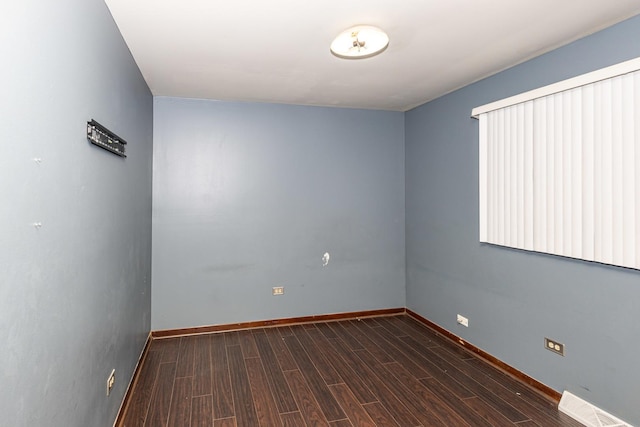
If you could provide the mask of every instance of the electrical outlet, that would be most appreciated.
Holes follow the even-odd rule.
[[[284,287],[280,286],[281,287],[273,287],[272,290],[272,295],[277,296],[283,295],[284,293]]]
[[[545,347],[546,349],[562,356],[564,356],[564,344],[558,342],[545,337]]]
[[[113,369],[107,380],[107,396],[109,396],[112,389],[115,383],[115,369]]]
[[[469,327],[469,319],[459,314],[457,314],[457,323],[463,325],[461,326]]]

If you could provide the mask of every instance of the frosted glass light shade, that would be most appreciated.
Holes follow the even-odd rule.
[[[389,42],[389,38],[387,34],[377,27],[366,25],[360,25],[348,29],[340,33],[334,40],[331,45],[331,51],[336,57],[347,59],[359,59],[372,57],[384,51],[388,46]]]

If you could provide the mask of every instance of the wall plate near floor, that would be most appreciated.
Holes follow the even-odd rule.
[[[272,290],[272,295],[277,296],[283,295],[284,293],[284,287],[280,286],[281,287],[273,287]]]
[[[632,427],[632,426],[577,396],[567,391],[564,391],[558,407],[560,411],[568,415],[588,427]]]
[[[468,327],[469,327],[469,319],[459,314],[457,314],[457,323],[463,326]]]
[[[107,380],[107,388],[106,393],[108,397],[115,383],[115,369],[113,369],[109,376]]]
[[[545,337],[545,347],[546,349],[562,356],[564,356],[564,344],[560,343],[556,341]]]

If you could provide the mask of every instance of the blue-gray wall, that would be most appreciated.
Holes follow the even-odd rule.
[[[68,0],[48,3],[32,0],[4,4],[0,20],[0,53],[6,61],[0,72],[3,88],[0,104],[0,334],[4,339],[0,362],[2,424],[14,426],[104,426],[112,423],[150,327],[152,120],[156,135],[153,224],[153,329],[161,329],[404,306],[412,309],[559,391],[568,389],[635,424],[640,424],[636,360],[640,328],[634,320],[640,295],[640,272],[477,243],[477,122],[469,118],[472,107],[640,55],[640,17],[630,20],[405,113],[156,98],[154,122],[152,98],[102,0]],[[86,143],[83,123],[93,117],[129,140],[126,161]],[[541,348],[544,335],[566,343],[568,356],[561,358]],[[112,397],[105,397],[105,379],[112,368],[118,372]],[[455,324],[456,312],[471,318],[468,330]],[[271,297],[271,286],[285,285],[285,296]],[[321,255],[327,250],[332,256],[328,267],[321,267]],[[405,235],[407,276],[405,289]]]
[[[0,335],[3,344],[0,353],[0,425],[7,426],[103,427],[112,424],[150,328],[152,128],[152,97],[102,0],[79,0],[51,1],[23,0],[3,3],[0,18],[1,93],[0,104]],[[85,138],[86,122],[93,117],[129,141],[126,160],[90,145]],[[116,369],[116,385],[110,397],[106,397],[106,380],[112,368]],[[39,230],[32,226],[35,221],[43,224]]]
[[[640,379],[637,360],[640,349],[640,322],[636,320],[640,298],[640,272],[598,264],[482,244],[478,240],[478,122],[469,117],[473,107],[626,60],[640,56],[640,20],[639,16],[457,91],[406,113],[406,202],[407,306],[422,315],[513,366],[559,391],[567,389],[632,423],[640,424]],[[560,357],[542,348],[545,335],[566,344],[566,357]],[[470,318],[469,329],[456,325],[457,312]]]
[[[152,329],[164,329],[405,306],[404,205],[404,122],[403,113],[331,108],[223,102],[157,97],[154,101],[154,144]],[[272,286],[285,286],[285,296],[271,297]],[[321,258],[326,251],[331,255],[329,266],[323,267]]]

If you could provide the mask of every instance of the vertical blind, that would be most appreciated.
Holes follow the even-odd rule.
[[[479,118],[480,188],[480,241],[505,246],[633,268],[640,269],[640,71],[630,71],[626,62],[627,67],[604,79],[596,72],[596,81],[586,83],[582,75],[565,85],[550,87],[475,109],[473,115]],[[632,68],[640,69],[637,59]]]

